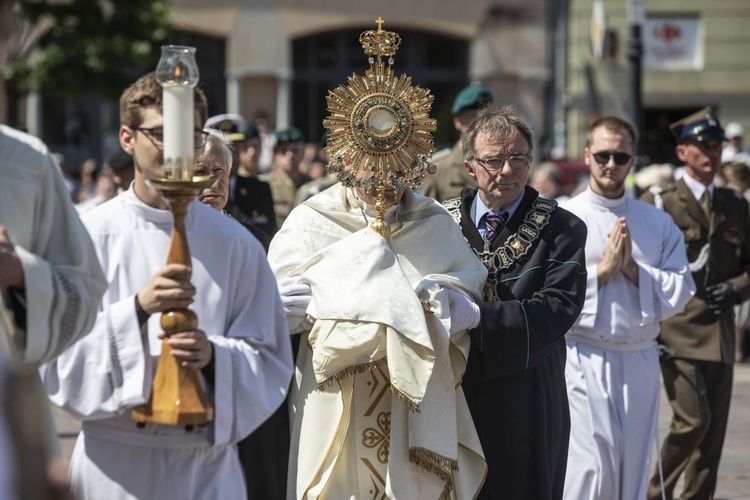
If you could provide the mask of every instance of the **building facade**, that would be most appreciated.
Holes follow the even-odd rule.
[[[674,153],[675,143],[668,130],[668,124],[706,106],[713,106],[723,125],[734,120],[750,130],[750,46],[750,2],[743,0],[713,0],[709,2],[694,0],[641,0],[645,5],[645,16],[642,29],[643,49],[643,66],[642,81],[643,111],[642,152],[646,163],[678,163]],[[603,55],[601,59],[594,57],[592,49],[593,27],[603,28],[595,15],[592,0],[569,0],[567,59],[567,156],[580,156],[585,144],[585,132],[589,120],[598,114],[616,114],[627,118],[631,117],[628,99],[630,88],[628,51],[631,13],[635,0],[600,0],[605,22],[604,35],[598,38],[607,45],[600,48]]]

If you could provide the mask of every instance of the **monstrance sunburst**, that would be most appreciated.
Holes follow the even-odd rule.
[[[362,32],[360,40],[371,67],[362,75],[354,74],[347,79],[348,83],[330,91],[326,98],[329,115],[322,125],[330,131],[326,149],[330,156],[329,171],[337,173],[340,183],[349,186],[358,186],[368,190],[375,189],[377,194],[375,209],[377,220],[370,226],[385,238],[390,237],[390,227],[384,220],[386,182],[398,189],[420,186],[428,171],[435,172],[427,158],[435,151],[432,134],[436,129],[436,120],[429,116],[433,100],[429,89],[412,86],[411,77],[405,74],[394,76],[393,57],[402,41],[399,35],[382,29],[383,19],[377,18],[378,29]]]

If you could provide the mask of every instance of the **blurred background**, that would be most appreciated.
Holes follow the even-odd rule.
[[[209,99],[209,114],[236,113],[250,121],[265,117],[273,130],[296,125],[311,142],[322,137],[326,94],[355,72],[361,74],[369,66],[357,38],[362,31],[376,28],[375,18],[384,18],[384,29],[400,33],[403,43],[395,58],[395,73],[409,73],[414,84],[430,88],[435,97],[433,116],[437,118],[436,148],[450,147],[459,137],[451,122],[450,107],[458,90],[476,81],[492,89],[497,103],[512,104],[535,132],[535,163],[550,160],[560,165],[567,185],[586,170],[581,160],[587,123],[602,114],[615,114],[636,122],[641,132],[639,165],[677,162],[667,124],[705,106],[712,105],[723,123],[736,122],[750,128],[750,29],[750,1],[744,0],[382,0],[375,2],[343,0],[25,0],[18,5],[18,33],[7,54],[8,66],[0,81],[0,121],[36,134],[65,159],[67,172],[74,178],[86,158],[100,162],[118,149],[118,96],[136,77],[155,68],[161,45],[169,43],[196,46],[202,86]]]

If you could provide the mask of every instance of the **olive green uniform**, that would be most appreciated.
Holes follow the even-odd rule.
[[[706,287],[726,281],[734,285],[745,301],[750,297],[750,220],[747,201],[729,189],[714,188],[709,218],[683,179],[664,189],[646,193],[642,200],[656,205],[670,214],[684,236],[687,254],[697,291],[682,313],[662,322],[660,340],[671,351],[669,356],[662,356],[662,373],[667,394],[674,412],[670,430],[663,443],[661,457],[667,498],[672,498],[672,492],[680,475],[685,472],[684,498],[711,498],[716,485],[718,467],[725,435],[731,397],[735,345],[734,312],[731,307],[718,316],[708,309]],[[649,484],[648,499],[661,499],[658,470]]]
[[[464,166],[464,161],[460,139],[450,151],[447,156],[434,162],[437,167],[436,173],[426,177],[423,184],[422,193],[426,196],[436,199],[440,203],[450,199],[459,197],[464,187],[477,187],[476,181],[469,175]]]

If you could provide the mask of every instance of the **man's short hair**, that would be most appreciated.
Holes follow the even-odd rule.
[[[533,150],[532,133],[523,120],[515,114],[515,109],[511,106],[504,106],[490,105],[479,110],[479,113],[471,123],[462,138],[462,151],[465,159],[470,160],[474,155],[474,147],[477,136],[481,133],[502,139],[508,139],[517,133],[521,134],[527,142],[529,149],[529,155]]]
[[[750,166],[743,162],[736,161],[724,165],[722,168],[724,174],[728,181],[732,182],[743,190],[750,188]]]
[[[588,127],[587,136],[586,147],[590,146],[592,142],[595,130],[602,128],[614,133],[625,133],[630,137],[632,146],[635,147],[637,143],[635,129],[631,123],[621,118],[614,116],[605,116],[596,120]]]
[[[163,113],[162,87],[156,79],[155,72],[150,72],[137,80],[124,91],[120,98],[120,124],[131,127],[143,124],[145,110],[153,107]],[[199,114],[200,122],[196,127],[202,127],[207,119],[207,99],[202,90],[196,86],[194,90],[194,107]]]

